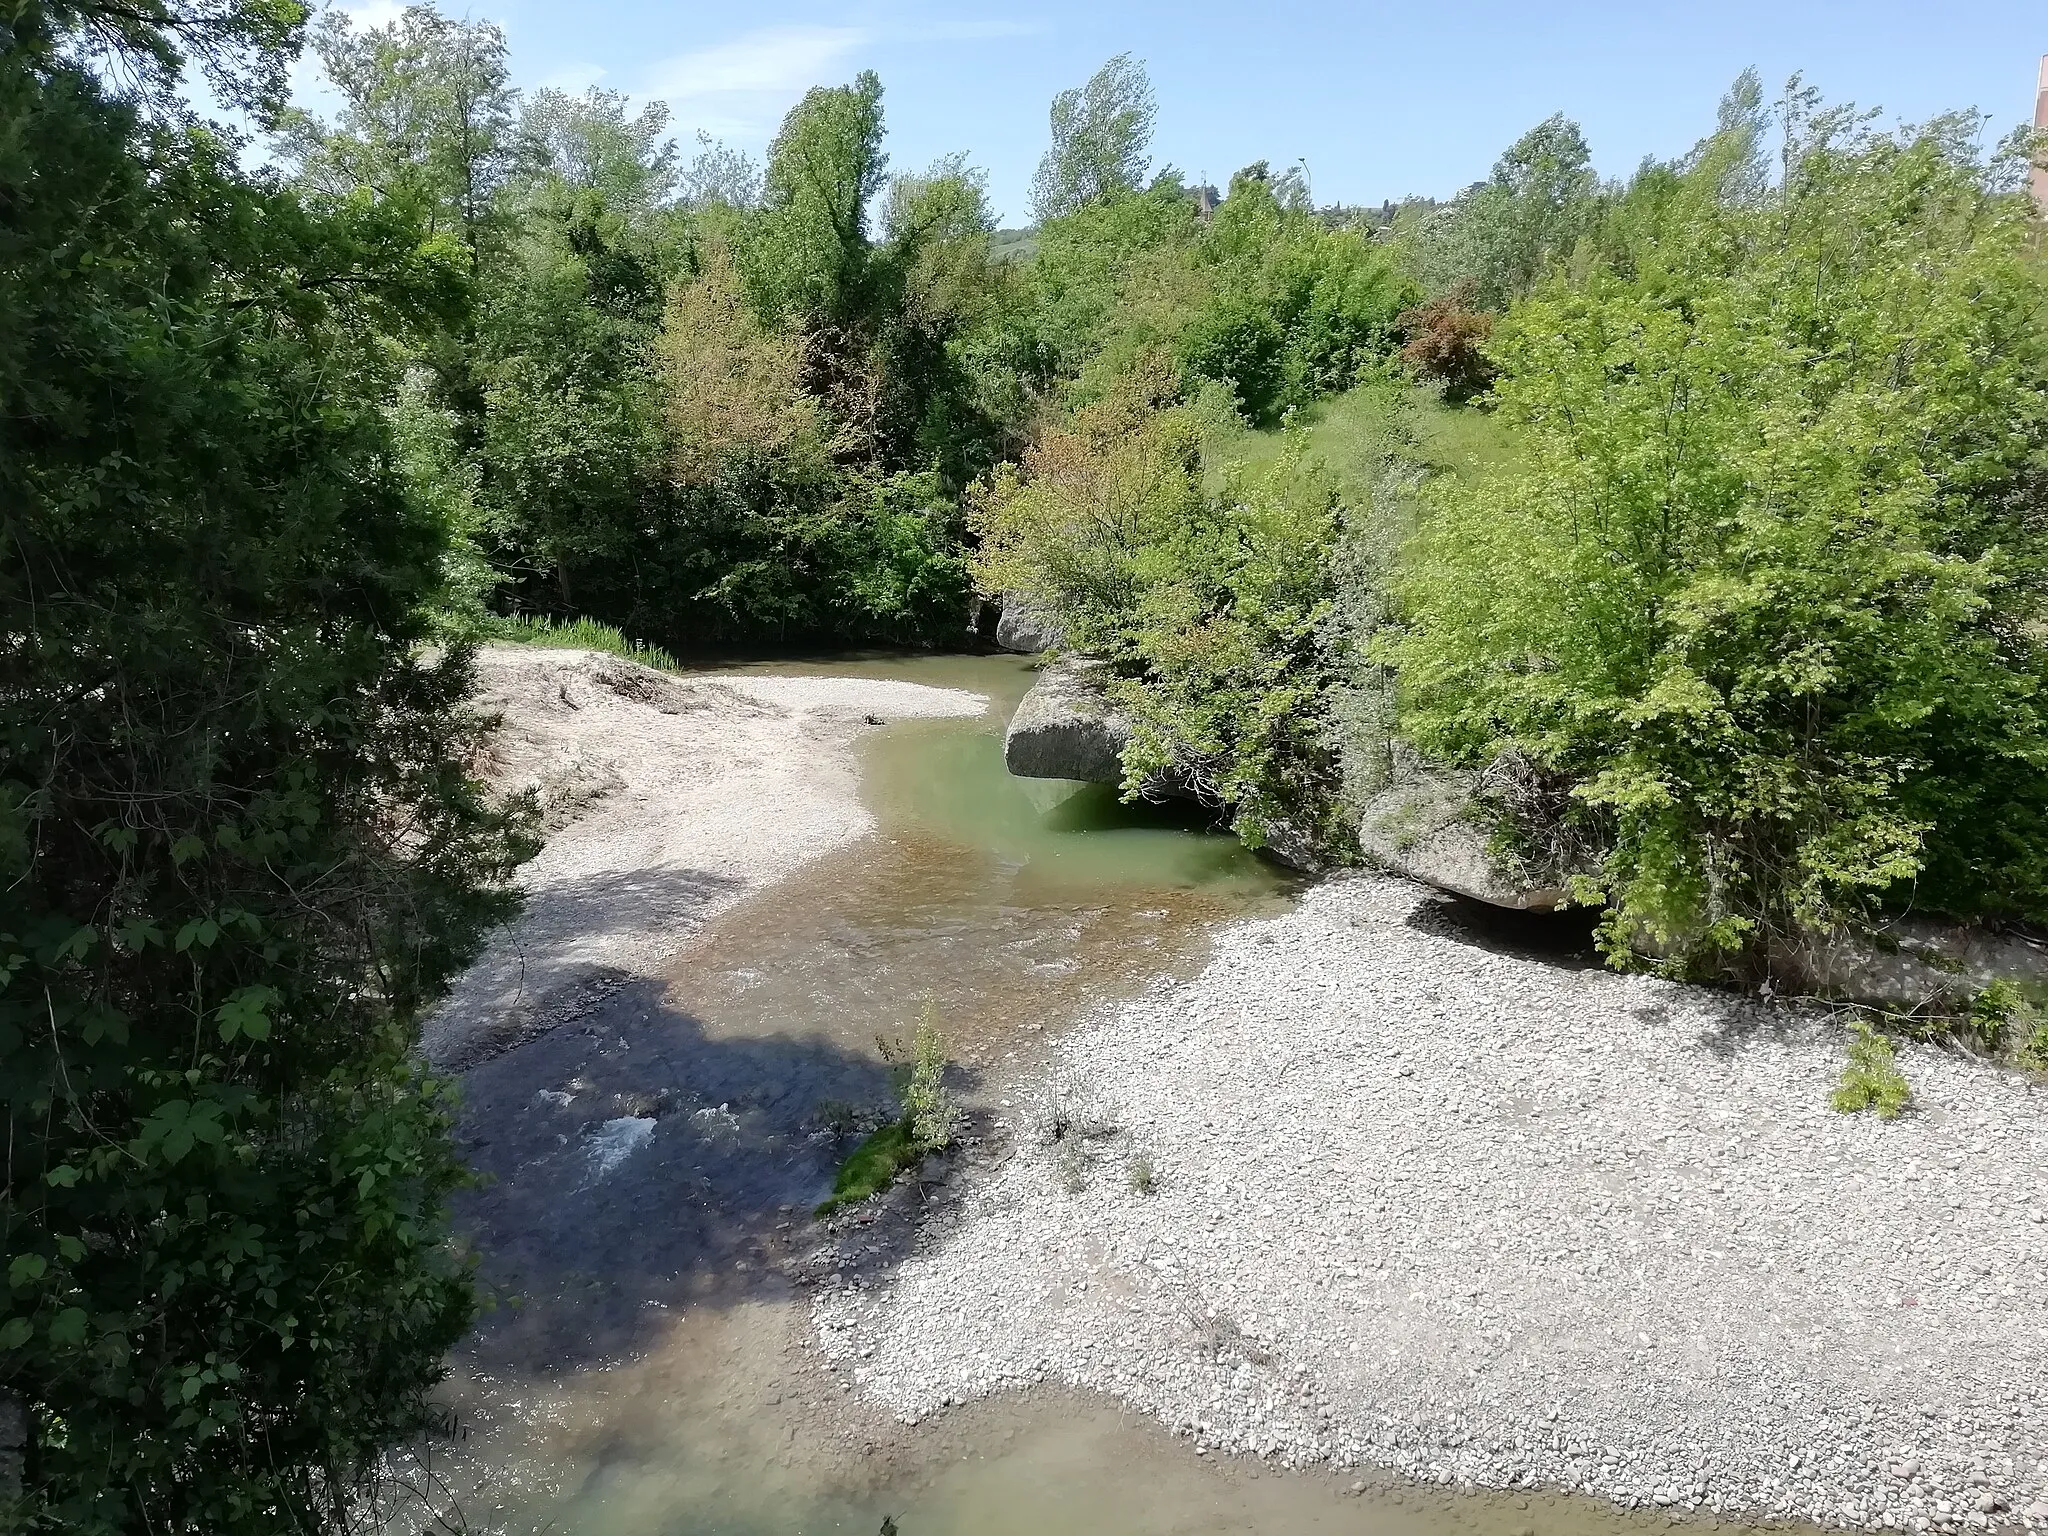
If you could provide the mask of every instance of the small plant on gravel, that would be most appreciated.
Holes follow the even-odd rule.
[[[1069,1194],[1078,1194],[1086,1187],[1087,1161],[1083,1145],[1078,1138],[1062,1138],[1054,1145],[1052,1163],[1055,1175],[1062,1189]]]
[[[2021,1064],[2039,1071],[2048,1061],[2041,1059],[2048,1048],[2048,1015],[2009,980],[1997,979],[1985,986],[1972,1001],[1969,1021],[1985,1048],[1996,1053],[2009,1042],[2016,1042],[2016,1054]]]
[[[1910,1085],[1899,1068],[1892,1043],[1866,1022],[1858,1021],[1851,1025],[1854,1035],[1840,1083],[1830,1099],[1834,1108],[1846,1114],[1871,1109],[1883,1120],[1895,1119],[1910,1102]]]
[[[926,1152],[939,1151],[950,1145],[958,1134],[960,1117],[958,1107],[943,1080],[948,1063],[935,1000],[927,996],[911,1045],[908,1077],[903,1092],[903,1105],[913,1140]]]
[[[952,1144],[959,1131],[959,1109],[943,1081],[948,1064],[935,1002],[928,997],[909,1045],[878,1034],[876,1043],[900,1099],[898,1114],[881,1125],[847,1156],[836,1177],[833,1192],[814,1212],[820,1218],[886,1189],[899,1175]],[[857,1112],[832,1100],[820,1104],[817,1118],[830,1129],[857,1128]]]
[[[1127,1177],[1130,1188],[1136,1193],[1147,1196],[1157,1191],[1159,1182],[1157,1170],[1150,1157],[1142,1153],[1132,1155],[1127,1165]]]

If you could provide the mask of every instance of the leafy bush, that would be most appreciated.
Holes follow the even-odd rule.
[[[1070,645],[1111,663],[1111,695],[1130,712],[1135,728],[1124,758],[1127,794],[1167,782],[1234,813],[1255,845],[1282,825],[1325,816],[1337,769],[1323,729],[1324,667],[1316,636],[1327,596],[1328,555],[1338,524],[1336,493],[1300,452],[1289,453],[1258,477],[1227,481],[1219,495],[1204,492],[1201,455],[1205,425],[1193,407],[1172,404],[1170,375],[1129,379],[1117,395],[1080,410],[1070,426],[1047,430],[1022,467],[996,476],[974,505],[974,523],[982,543],[977,577],[990,589],[1020,591],[1056,618]]]
[[[387,407],[398,387],[387,345],[459,319],[467,279],[458,254],[398,208],[359,197],[312,203],[242,178],[233,147],[194,127],[149,122],[106,84],[116,76],[164,90],[178,63],[152,11],[103,22],[90,41],[127,47],[103,77],[63,25],[81,13],[30,5],[14,11],[0,65],[0,199],[9,209],[9,259],[0,266],[0,676],[0,1102],[8,1119],[0,1383],[28,1408],[22,1530],[253,1533],[341,1525],[390,1444],[439,1422],[427,1396],[474,1308],[469,1268],[450,1244],[445,1200],[464,1177],[450,1142],[448,1093],[412,1057],[417,1017],[514,904],[508,877],[528,843],[516,821],[487,807],[463,766],[480,733],[461,647],[428,660],[423,606],[439,597],[449,532],[441,506],[408,498]],[[205,11],[217,65],[257,50],[256,73],[281,73],[279,9]]]
[[[900,1098],[900,1113],[865,1138],[840,1166],[831,1195],[816,1207],[814,1215],[821,1219],[886,1189],[902,1173],[918,1167],[925,1158],[952,1145],[959,1132],[960,1112],[943,1079],[949,1066],[935,1002],[927,998],[908,1048],[883,1036],[877,1042]]]
[[[1412,627],[1383,653],[1400,670],[1405,729],[1429,752],[1477,766],[1509,752],[1567,780],[1613,853],[1585,897],[1610,903],[1609,944],[1648,933],[1664,944],[1724,951],[1908,902],[1957,914],[2048,916],[2048,725],[2042,714],[2042,487],[2048,484],[2048,377],[2042,269],[2027,258],[2027,207],[1974,151],[1969,124],[1946,121],[1896,137],[1866,133],[1842,113],[1795,121],[1788,183],[1766,202],[1724,201],[1725,156],[1702,155],[1688,174],[1642,177],[1617,223],[1631,242],[1579,285],[1553,285],[1508,315],[1492,345],[1499,413],[1522,437],[1519,457],[1489,478],[1439,482],[1399,583]]]
[[[1841,1080],[1830,1100],[1833,1107],[1842,1113],[1854,1113],[1869,1109],[1886,1121],[1897,1118],[1911,1101],[1910,1085],[1898,1067],[1892,1043],[1866,1023],[1858,1022],[1852,1026],[1853,1034]]]

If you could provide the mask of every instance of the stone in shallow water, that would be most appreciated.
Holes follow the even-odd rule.
[[[1103,663],[1077,658],[1064,658],[1045,668],[1016,710],[1005,737],[1005,764],[1011,774],[1021,777],[1059,779],[1115,784],[1122,781],[1121,755],[1130,735],[1129,722],[1104,697],[1099,679]]]

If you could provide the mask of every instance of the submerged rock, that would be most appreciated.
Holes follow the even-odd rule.
[[[1105,699],[1099,678],[1104,663],[1067,656],[1045,668],[1017,708],[1005,736],[1005,763],[1010,774],[1031,778],[1052,778],[1116,784],[1123,780],[1121,755],[1131,735],[1128,720]]]

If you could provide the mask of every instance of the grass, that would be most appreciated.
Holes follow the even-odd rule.
[[[1432,469],[1464,475],[1481,475],[1512,458],[1513,442],[1507,428],[1491,415],[1470,407],[1445,406],[1430,389],[1370,382],[1296,412],[1290,429],[1305,433],[1309,456],[1325,465],[1352,504],[1363,506],[1387,456],[1394,455]],[[1218,490],[1231,467],[1255,473],[1275,463],[1287,445],[1287,430],[1259,430],[1248,426],[1223,424],[1210,433],[1205,455],[1211,491]]]
[[[887,1188],[900,1174],[920,1162],[926,1153],[914,1135],[909,1116],[882,1126],[860,1143],[841,1165],[831,1195],[816,1207],[814,1214],[821,1219],[848,1205],[856,1204]]]
[[[679,661],[661,647],[630,639],[616,627],[586,618],[563,622],[543,615],[519,615],[494,622],[486,637],[495,642],[550,648],[591,650],[617,656],[661,671],[681,672]]]

